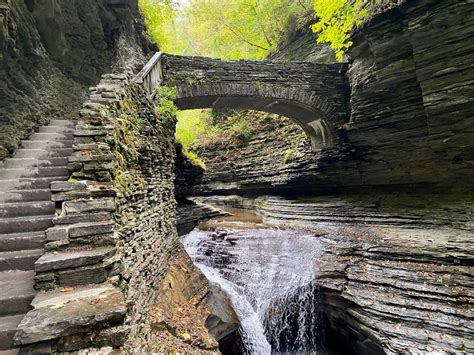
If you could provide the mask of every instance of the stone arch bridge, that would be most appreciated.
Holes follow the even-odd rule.
[[[279,114],[290,118],[299,123],[311,140],[314,149],[330,148],[334,145],[336,129],[349,119],[345,80],[346,65],[339,63],[329,64],[302,62],[294,62],[252,61],[248,60],[230,61],[200,57],[180,56],[156,53],[135,79],[139,83],[143,83],[152,95],[158,85],[163,84],[176,88],[177,92],[175,103],[179,109],[222,108],[256,110]]]

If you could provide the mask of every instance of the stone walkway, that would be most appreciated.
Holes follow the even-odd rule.
[[[0,354],[15,354],[17,350],[7,350],[13,348],[13,337],[19,323],[30,308],[30,304],[35,294],[33,287],[34,283],[34,263],[44,252],[45,230],[53,225],[52,221],[55,211],[55,204],[51,200],[50,182],[55,181],[66,181],[69,175],[67,164],[68,158],[72,153],[74,122],[63,120],[52,120],[50,125],[41,127],[38,133],[34,133],[28,140],[22,142],[22,148],[17,151],[13,158],[6,158],[0,168]]]

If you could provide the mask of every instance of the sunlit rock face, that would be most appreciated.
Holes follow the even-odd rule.
[[[143,53],[148,51],[149,44],[141,37],[142,30],[140,21],[134,21],[138,16],[137,1],[81,0],[64,1],[10,0],[2,0],[0,4],[1,58],[1,71],[0,90],[2,101],[0,108],[0,160],[11,154],[18,146],[21,140],[28,136],[32,130],[54,118],[73,118],[85,96],[87,87],[97,83],[101,75],[107,72],[129,70],[145,62]]]

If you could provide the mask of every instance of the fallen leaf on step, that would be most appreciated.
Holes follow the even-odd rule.
[[[101,301],[99,300],[101,299],[97,298],[92,300],[91,299],[90,304],[93,304],[94,305],[99,303]]]
[[[65,293],[69,292],[73,292],[75,290],[74,287],[66,287],[61,289],[60,288],[60,292],[65,292]]]
[[[181,333],[180,336],[184,341],[186,341],[190,339],[191,337],[189,333],[185,332],[183,333]]]

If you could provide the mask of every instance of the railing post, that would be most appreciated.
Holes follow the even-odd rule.
[[[161,61],[162,53],[157,51],[153,56],[143,68],[135,77],[132,81],[143,86],[144,86],[150,95],[151,99],[155,96],[157,88],[163,81],[163,77]]]

